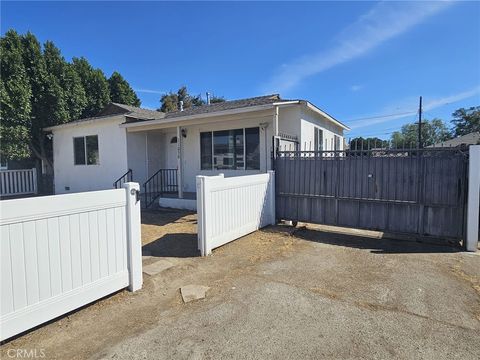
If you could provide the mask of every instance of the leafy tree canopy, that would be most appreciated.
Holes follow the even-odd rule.
[[[450,139],[451,135],[447,126],[443,120],[434,118],[436,119],[422,121],[422,140],[423,146],[429,146]],[[393,133],[391,137],[391,143],[394,148],[414,148],[418,147],[418,123],[410,123],[402,126],[401,130]]]
[[[73,58],[73,66],[76,72],[79,76],[86,94],[86,105],[82,112],[82,117],[92,117],[99,113],[110,101],[110,90],[107,78],[101,70],[93,68],[87,60],[83,57],[79,58]]]
[[[161,106],[158,110],[165,112],[179,111],[179,102],[183,100],[183,108],[186,109],[190,108],[194,106],[198,106],[205,105],[206,101],[202,99],[201,94],[194,96],[189,94],[186,86],[182,86],[175,92],[170,92],[163,95],[160,100]],[[211,103],[217,103],[227,101],[222,97],[212,96],[210,100]]]
[[[468,134],[474,132],[480,132],[480,105],[475,107],[471,107],[467,109],[463,108],[458,109],[452,114],[453,118],[452,120],[453,128],[452,132],[455,137],[460,136]]]
[[[110,91],[110,98],[112,102],[135,106],[139,107],[142,103],[138,97],[127,81],[123,78],[121,74],[115,71],[108,80],[109,87]]]
[[[48,41],[42,46],[31,32],[21,35],[10,29],[0,39],[0,157],[7,160],[34,157],[43,161],[51,167],[50,155],[51,151],[51,142],[47,141],[42,129],[48,126],[57,125],[83,117],[94,116],[113,99],[118,102],[140,107],[140,101],[128,83],[118,72],[114,72],[108,81],[102,70],[93,68],[85,58],[74,58],[72,63],[67,62],[53,42]]]
[[[351,139],[350,144],[350,150],[364,150],[379,149],[388,147],[389,143],[389,141],[387,140],[383,140],[377,137],[369,137],[365,138],[361,137],[359,137]]]

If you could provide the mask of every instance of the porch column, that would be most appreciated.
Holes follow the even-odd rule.
[[[181,132],[181,127],[177,125],[177,176],[178,192],[178,196],[181,200],[183,197],[183,155],[182,148],[183,138]]]
[[[273,122],[273,126],[272,147],[272,154],[271,159],[270,170],[274,170],[274,164],[277,154],[276,149],[277,151],[277,147],[279,144],[279,107],[277,104],[274,108]],[[266,169],[268,172],[268,167],[266,163]],[[265,145],[265,148],[267,152],[267,145]]]

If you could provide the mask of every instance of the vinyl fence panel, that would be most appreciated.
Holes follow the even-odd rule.
[[[197,197],[198,231],[199,248],[203,257],[210,254],[213,249],[222,245],[275,222],[275,208],[274,171],[264,174],[224,178],[222,174],[218,176],[197,176]]]
[[[124,189],[110,190],[2,201],[0,221],[1,299],[0,338],[3,340],[29,329],[128,286],[133,290],[140,288],[142,279],[140,225],[140,206],[135,192],[139,188],[137,183],[126,183]]]

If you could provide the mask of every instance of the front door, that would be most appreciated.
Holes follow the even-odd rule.
[[[177,163],[177,139],[176,134],[167,134],[168,143],[167,145],[166,168],[171,169],[176,169],[178,164]]]

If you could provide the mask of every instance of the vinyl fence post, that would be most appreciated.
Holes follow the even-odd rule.
[[[141,289],[143,281],[142,266],[142,252],[141,231],[140,208],[140,199],[138,195],[140,187],[138,183],[132,182],[122,184],[126,191],[126,208],[127,242],[128,261],[129,279],[129,291],[135,291]]]
[[[206,212],[205,189],[206,177],[200,175],[196,177],[197,203],[197,210],[198,244],[198,248],[201,252],[201,256],[205,256],[209,254],[206,247]]]
[[[32,168],[33,186],[33,193],[36,195],[38,191],[38,185],[37,172],[36,168]]]
[[[275,187],[275,171],[270,170],[268,171],[269,177],[268,190],[270,213],[270,224],[275,226],[276,222],[276,213],[275,194],[276,196]]]
[[[474,252],[478,250],[479,232],[479,219],[480,197],[480,145],[471,145],[469,148],[469,163],[468,186],[467,213],[466,250]]]

